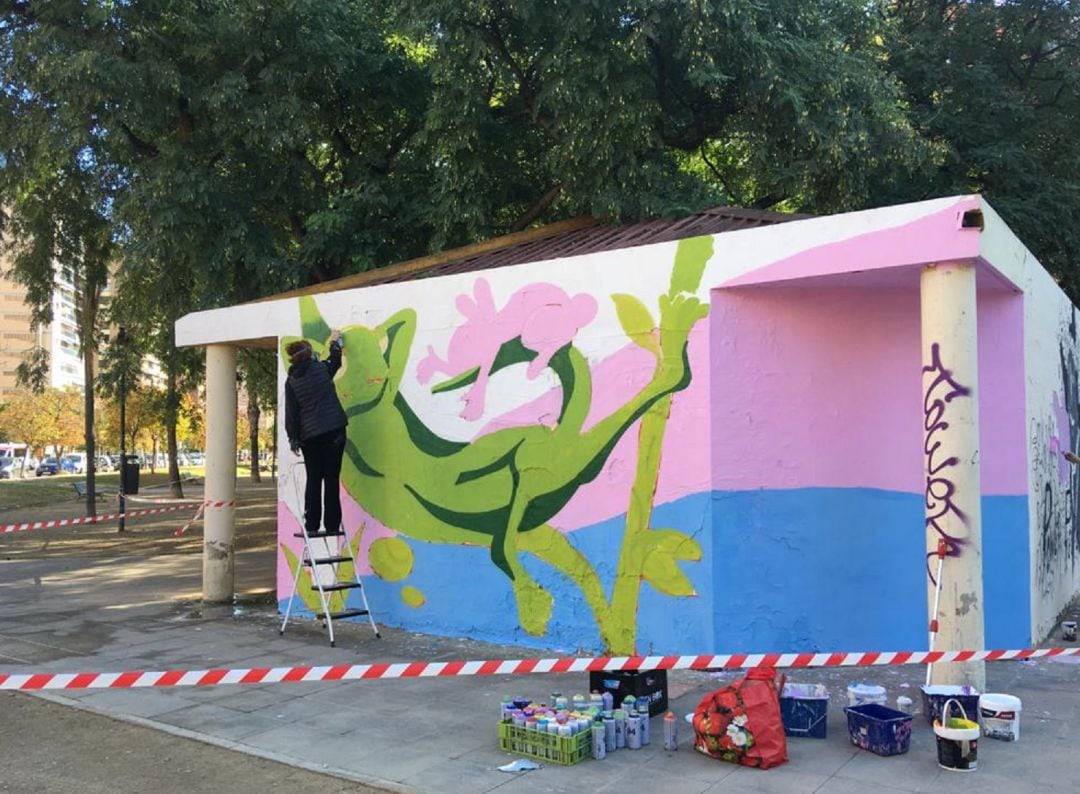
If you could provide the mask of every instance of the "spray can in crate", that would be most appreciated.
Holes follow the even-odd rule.
[[[664,726],[664,750],[674,751],[678,749],[678,722],[673,712],[669,711],[664,716],[663,720]]]
[[[606,757],[607,751],[605,731],[604,726],[598,724],[591,727],[592,757],[596,760],[602,760]]]
[[[605,732],[605,742],[607,751],[612,752],[617,749],[616,734],[616,724],[613,716],[606,714],[603,719],[603,725]]]

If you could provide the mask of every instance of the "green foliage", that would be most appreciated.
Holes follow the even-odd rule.
[[[1075,300],[1080,300],[1080,272],[1076,265],[1076,251],[1080,249],[1080,184],[1076,178],[1080,164],[1080,4],[1077,0],[947,0],[943,2],[910,0],[888,3],[894,30],[887,43],[891,68],[902,83],[917,131],[934,149],[934,167],[915,173],[909,181],[886,185],[882,199],[915,199],[959,193],[982,192]]]

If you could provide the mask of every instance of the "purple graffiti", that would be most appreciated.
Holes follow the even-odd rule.
[[[942,365],[939,343],[933,343],[931,347],[931,364],[922,368],[923,373],[933,375],[933,380],[927,385],[924,397],[924,452],[926,464],[925,504],[926,510],[925,526],[933,529],[946,544],[948,556],[959,556],[965,540],[945,532],[940,522],[950,514],[956,516],[962,523],[966,523],[966,516],[954,501],[957,491],[955,483],[950,479],[948,470],[957,465],[959,461],[956,456],[940,457],[941,440],[939,434],[949,428],[946,416],[948,405],[954,398],[971,396],[970,388],[963,386],[954,379],[951,371]],[[927,554],[927,571],[932,583],[937,584],[929,561],[937,555],[933,552]]]

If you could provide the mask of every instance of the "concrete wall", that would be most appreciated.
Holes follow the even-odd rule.
[[[1032,591],[1032,620],[1034,639],[1039,640],[1046,636],[1069,601],[1080,589],[1080,470],[1062,458],[1062,452],[1080,450],[1080,393],[1078,389],[1078,358],[1080,351],[1077,335],[1077,312],[1046,273],[1036,265],[1027,269],[1025,324],[1025,350],[1027,361],[1028,454],[1030,465],[1030,555]]]
[[[1025,645],[1076,590],[1073,506],[1043,533],[1032,470],[1048,474],[1056,511],[1072,496],[1073,469],[1059,467],[1050,436],[1080,447],[1076,381],[1062,381],[1061,339],[1076,349],[1069,305],[988,207],[986,231],[962,227],[963,213],[983,207],[978,198],[955,198],[727,234],[682,245],[664,244],[416,282],[398,283],[208,312],[177,324],[186,343],[204,343],[228,330],[234,339],[305,336],[320,349],[333,326],[344,329],[346,365],[337,389],[351,417],[343,477],[346,531],[357,552],[377,620],[415,630],[580,651],[647,652],[859,650],[925,648],[927,620],[918,273],[921,263],[981,257],[978,302],[984,566],[988,645]],[[299,548],[303,466],[285,450],[279,489],[279,599],[287,598]],[[1055,308],[1048,313],[1012,285],[1021,285]],[[1038,420],[1050,428],[1044,443],[1029,441]]]

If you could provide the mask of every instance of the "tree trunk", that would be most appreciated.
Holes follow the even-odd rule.
[[[157,458],[158,452],[158,439],[156,435],[152,435],[152,452],[150,466],[151,475],[152,474],[156,473]]]
[[[78,324],[80,351],[82,355],[84,380],[84,440],[86,456],[86,503],[87,515],[96,515],[96,449],[94,429],[94,353],[96,349],[96,340],[95,336],[99,293],[94,287],[83,282],[81,292],[76,298],[82,303]]]
[[[175,365],[173,357],[169,356],[166,362],[166,436],[169,478],[171,495],[176,498],[183,498],[183,492],[178,463],[177,428],[179,401],[179,396],[176,383]]]
[[[249,425],[249,433],[251,464],[251,481],[258,483],[262,481],[259,469],[259,442],[258,438],[260,409],[255,395],[249,392],[247,413]]]

